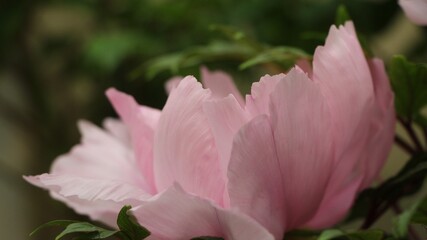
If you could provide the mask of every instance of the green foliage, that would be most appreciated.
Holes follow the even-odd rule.
[[[115,237],[122,240],[142,240],[149,236],[150,232],[135,222],[130,215],[127,214],[127,211],[131,209],[131,206],[124,206],[119,213],[117,220],[117,223],[119,230],[110,230],[99,227],[87,222],[80,222],[69,220],[57,220],[46,223],[39,227],[29,235],[32,236],[39,231],[44,228],[49,227],[56,227],[54,226],[64,227],[65,229],[55,237],[55,240],[60,240],[67,236],[72,234],[75,236],[74,239],[87,240],[95,240],[106,239],[114,236]]]
[[[392,86],[395,94],[395,105],[398,116],[406,120],[415,122],[427,128],[427,120],[425,116],[421,115],[421,109],[427,105],[427,65],[409,62],[404,56],[395,56],[391,62],[389,74],[391,79]]]
[[[359,196],[354,205],[347,221],[350,221],[354,219],[367,217],[370,213],[373,215],[379,214],[403,197],[411,195],[418,192],[427,176],[427,153],[419,153],[411,158],[403,168],[393,177],[384,182],[380,185],[374,188],[370,188],[362,192]]]
[[[416,202],[408,209],[400,214],[395,220],[395,224],[393,231],[394,236],[398,239],[404,239],[408,234],[408,229],[410,224],[412,223],[421,224],[425,226],[427,225],[427,197],[426,197],[422,199],[421,199]]]
[[[351,19],[351,18],[345,5],[340,5],[337,10],[336,14],[335,23],[337,26],[342,25],[347,21],[350,21]]]

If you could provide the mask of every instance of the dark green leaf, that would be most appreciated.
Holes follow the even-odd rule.
[[[351,21],[351,18],[349,14],[345,5],[340,5],[337,9],[335,21],[335,23],[337,26],[342,25],[347,21]]]
[[[132,240],[140,240],[144,239],[150,235],[150,232],[146,229],[138,224],[133,218],[133,216],[127,214],[127,211],[131,209],[131,206],[124,206],[121,210],[118,216],[117,220],[117,224],[120,230]]]
[[[392,61],[389,72],[393,89],[395,93],[395,105],[397,113],[399,116],[405,119],[416,122],[425,126],[427,122],[420,112],[423,107],[427,105],[427,66],[423,64],[418,64],[407,61],[405,57],[401,56],[395,56]]]
[[[374,229],[368,229],[370,230],[359,231],[347,234],[348,235],[345,235],[347,239],[352,240],[379,240],[383,239],[384,235],[384,232],[380,230]]]
[[[421,224],[425,226],[427,226],[427,197],[425,197],[422,201],[417,204],[417,208],[412,217],[411,220],[412,223]]]
[[[40,226],[30,233],[30,237],[31,236],[38,232],[42,229],[46,228],[47,227],[66,227],[71,224],[76,223],[77,223],[77,221],[69,220],[53,220],[55,221],[51,221]]]
[[[86,222],[76,222],[78,223],[73,223],[68,225],[54,240],[58,240],[69,234],[76,233],[81,233],[86,234],[90,233],[91,237],[91,239],[103,239],[112,236],[118,232],[116,231],[109,230],[102,228],[98,227]]]
[[[323,231],[317,239],[318,240],[330,240],[335,238],[339,236],[345,235],[346,234],[342,231],[337,229],[328,229],[324,231]]]

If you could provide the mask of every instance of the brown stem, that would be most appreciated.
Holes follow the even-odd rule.
[[[408,121],[405,120],[399,117],[398,118],[399,121],[405,129],[409,135],[414,144],[415,144],[417,152],[418,151],[423,151],[423,148],[420,141],[419,140],[413,128],[410,120]]]
[[[395,139],[394,139],[396,144],[402,149],[410,155],[416,154],[414,153],[416,152],[413,148],[413,147],[398,135],[395,135]]]

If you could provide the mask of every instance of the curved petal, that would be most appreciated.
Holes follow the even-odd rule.
[[[367,151],[364,163],[363,170],[365,176],[361,188],[367,188],[378,176],[382,167],[387,159],[388,154],[390,151],[394,140],[395,118],[393,95],[388,77],[387,76],[383,62],[377,58],[370,61],[370,65],[374,86],[376,99],[375,104],[376,109],[373,121],[372,119],[370,134],[371,133]]]
[[[148,185],[147,191],[151,193],[156,193],[156,188],[154,183],[153,168],[153,151],[154,133],[157,127],[158,120],[160,117],[161,112],[159,110],[143,106],[139,106],[134,99],[130,96],[113,89],[109,89],[106,93],[112,104],[122,119],[129,129],[130,135],[131,133],[132,144],[139,167],[139,168],[146,180]]]
[[[223,209],[211,202],[196,196],[186,193],[176,185],[171,187],[164,192],[135,208],[131,209],[131,213],[135,216],[138,222],[149,230],[153,235],[159,239],[170,240],[187,240],[195,237],[208,236],[221,237],[228,240],[238,240],[242,239],[251,240],[274,240],[272,235],[255,221],[244,215],[235,211]]]
[[[234,96],[241,106],[244,106],[244,100],[241,94],[235,85],[231,77],[224,72],[220,71],[210,71],[205,67],[201,67],[201,76],[204,87],[210,89],[212,92],[212,98],[222,98],[228,96],[230,93]]]
[[[172,79],[167,80],[164,86],[167,94],[169,95],[173,89],[174,89],[178,86],[180,82],[183,78],[182,76],[177,76],[175,77],[170,78]]]
[[[235,134],[240,128],[244,124],[249,120],[249,116],[239,104],[232,94],[222,99],[209,101],[208,101],[202,106],[215,139],[216,146],[220,157],[221,168],[225,179],[226,179],[227,172],[231,151],[233,138]]]
[[[251,95],[246,95],[246,111],[252,116],[256,116],[261,114],[265,114],[269,115],[269,108],[270,94],[275,88],[278,82],[285,77],[285,74],[272,75],[274,76],[266,75],[261,77],[260,81],[252,84],[251,91]]]
[[[111,134],[126,146],[130,148],[132,147],[131,139],[129,131],[125,124],[120,120],[112,118],[105,118],[103,122],[103,127]]]
[[[309,79],[307,75],[298,68],[293,68],[276,86],[270,97],[270,118],[276,150],[284,185],[287,220],[287,228],[292,229],[301,225],[313,216],[322,199],[333,168],[334,158],[333,154],[332,123],[329,107],[317,84]]]
[[[32,176],[24,177],[27,181],[39,187],[49,190],[52,197],[65,203],[72,208],[78,213],[88,215],[91,219],[100,221],[115,227],[116,218],[121,208],[125,205],[140,205],[141,201],[150,197],[150,195],[146,194],[143,190],[134,185],[112,180],[104,180],[85,178],[73,175],[61,174],[43,174],[38,176]]]
[[[234,139],[228,174],[229,180],[228,186],[231,204],[231,206],[236,208],[255,219],[262,225],[266,227],[275,237],[275,239],[282,239],[286,229],[285,214],[285,205],[286,197],[284,191],[284,184],[281,170],[282,166],[277,157],[274,139],[267,115],[260,115],[252,120],[241,128]]]
[[[217,203],[222,204],[225,183],[221,173],[221,169],[215,144],[214,138],[207,123],[207,120],[202,108],[204,101],[211,99],[210,91],[203,89],[200,83],[193,77],[186,77],[180,83],[176,89],[172,91],[163,110],[159,123],[155,138],[154,151],[154,167],[156,184],[159,191],[166,189],[172,185],[175,181],[180,183],[187,192],[216,201]]]
[[[427,25],[427,0],[399,0],[399,5],[401,6],[405,13],[408,18],[415,23],[421,25]]]

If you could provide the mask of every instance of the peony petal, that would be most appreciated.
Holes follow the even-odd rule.
[[[246,95],[246,108],[247,112],[253,116],[256,116],[261,114],[265,114],[269,115],[269,108],[270,94],[275,88],[278,82],[285,77],[285,74],[272,75],[274,76],[266,75],[261,77],[260,81],[252,84],[251,95]]]
[[[287,229],[292,229],[301,225],[313,216],[323,197],[331,173],[334,160],[333,152],[332,125],[329,107],[317,84],[309,79],[307,75],[298,68],[293,68],[277,85],[271,95],[270,106],[270,114],[272,130],[284,186],[287,221]]]
[[[231,151],[234,134],[240,129],[240,127],[249,120],[249,116],[239,104],[233,95],[230,95],[222,99],[209,101],[204,104],[203,108],[215,139],[216,146],[220,155],[221,167],[223,174],[225,180],[226,178]]]
[[[131,184],[146,189],[147,184],[136,167],[137,165],[130,146],[104,131],[91,123],[84,121],[79,121],[79,127],[82,137],[81,144],[74,147],[69,153],[58,157],[52,165],[51,173],[61,175],[72,175],[78,177],[103,180],[111,180]]]
[[[154,239],[175,240],[187,240],[195,237],[206,236],[210,236],[221,237],[227,240],[238,240],[242,239],[253,240],[272,240],[274,239],[269,232],[252,219],[238,212],[230,210],[226,210],[202,198],[185,193],[179,186],[172,186],[164,192],[130,211],[136,218],[138,222],[149,230],[153,235]]]
[[[427,25],[427,0],[399,0],[399,5],[401,6],[405,13],[408,18],[415,23],[421,25]]]
[[[222,98],[227,96],[231,94],[234,96],[241,106],[244,106],[244,101],[243,97],[235,85],[231,77],[224,72],[220,71],[210,71],[205,67],[201,67],[201,72],[202,80],[204,87],[210,89],[212,92],[212,98]]]
[[[109,89],[106,93],[111,102],[123,121],[127,126],[131,134],[132,144],[138,162],[139,168],[146,180],[148,185],[147,191],[151,193],[155,193],[156,189],[154,182],[153,169],[153,151],[154,133],[157,126],[158,120],[160,117],[160,112],[159,110],[143,106],[139,106],[134,99],[130,96],[113,89]]]
[[[306,222],[305,227],[316,229],[321,229],[333,226],[333,225],[342,220],[346,215],[351,206],[352,206],[359,188],[361,184],[362,179],[359,175],[359,178],[355,179],[348,184],[344,186],[341,184],[334,184],[341,187],[340,189],[328,192],[333,193],[333,194],[326,195],[314,217],[307,223]]]
[[[228,174],[229,180],[228,186],[230,196],[231,206],[236,208],[255,219],[262,225],[266,227],[275,237],[275,239],[282,239],[285,229],[285,200],[283,178],[282,180],[281,163],[277,158],[274,139],[267,115],[260,115],[252,120],[241,128],[234,139]]]
[[[130,184],[112,180],[104,180],[84,178],[73,175],[61,174],[44,174],[37,176],[32,176],[24,177],[27,181],[39,187],[49,190],[53,198],[62,201],[79,213],[89,215],[91,219],[100,221],[115,227],[116,218],[122,206],[127,205],[137,205],[141,204],[142,200],[148,199],[150,196],[137,186]]]
[[[395,118],[393,95],[388,77],[387,76],[383,62],[377,58],[370,61],[370,66],[374,85],[376,102],[375,100],[376,113],[372,122],[370,133],[371,134],[367,151],[365,151],[366,155],[364,162],[363,171],[365,176],[361,188],[365,188],[372,184],[372,183],[379,174],[384,164],[391,149],[394,140]]]
[[[170,94],[170,92],[178,86],[180,82],[183,78],[184,77],[178,76],[174,77],[172,77],[172,78],[166,81],[165,85],[165,89],[168,95]]]
[[[193,77],[185,77],[176,89],[172,91],[164,108],[159,123],[155,138],[154,151],[154,168],[157,186],[159,191],[163,191],[172,185],[175,181],[180,183],[185,190],[193,194],[213,200],[220,204],[223,202],[224,184],[214,138],[207,123],[207,119],[202,108],[204,101],[211,100],[210,91],[203,89],[200,83]]]
[[[111,134],[126,146],[130,148],[132,147],[131,139],[129,131],[126,126],[121,120],[110,118],[106,118],[103,122],[103,127]]]

